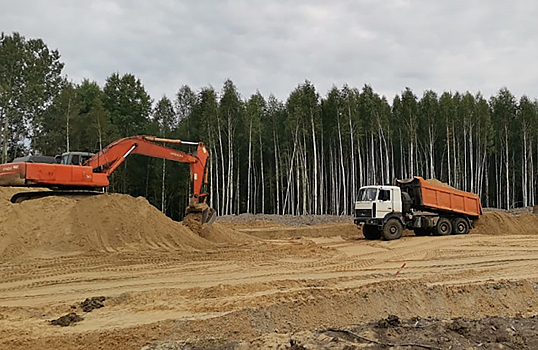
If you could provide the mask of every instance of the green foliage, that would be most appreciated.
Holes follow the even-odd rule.
[[[50,50],[41,39],[27,39],[18,33],[7,35],[0,33],[0,122],[2,126],[2,161],[6,161],[10,158],[20,155],[26,151],[27,145],[27,139],[40,132],[42,115],[58,94],[64,83],[61,74],[64,65],[60,60],[60,53],[56,50]]]
[[[458,188],[479,193],[486,205],[504,207],[534,204],[537,198],[535,175],[538,171],[538,103],[525,95],[518,99],[505,87],[488,100],[480,94],[425,91],[420,98],[408,87],[389,102],[368,84],[359,89],[346,85],[341,88],[334,86],[322,98],[313,83],[307,80],[299,84],[283,102],[271,95],[266,99],[258,91],[244,101],[231,79],[226,80],[218,93],[212,86],[194,90],[186,84],[180,87],[172,100],[165,96],[154,103],[140,80],[132,74],[111,73],[101,88],[97,82],[84,80],[79,84],[68,82],[61,74],[63,66],[58,51],[49,50],[41,39],[26,39],[17,33],[0,36],[0,124],[3,159],[28,153],[59,154],[67,150],[96,152],[118,138],[142,134],[204,142],[211,154],[210,162],[211,200],[220,213],[238,213],[246,210],[276,213],[278,203],[280,212],[299,214],[316,212],[329,213],[351,213],[354,194],[360,186],[375,183],[391,183],[394,178],[414,176],[433,176]],[[113,175],[110,191],[141,195],[176,219],[183,215],[189,192],[189,166],[180,164],[132,155]],[[181,146],[182,151],[192,152],[192,148]]]
[[[121,77],[118,73],[114,73],[107,79],[103,89],[104,95],[103,106],[110,114],[111,122],[116,128],[120,136],[123,137],[140,134],[145,131],[149,120],[152,108],[152,100],[140,81],[132,74],[125,74]]]

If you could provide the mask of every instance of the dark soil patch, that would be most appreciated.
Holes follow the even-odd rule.
[[[103,303],[106,299],[107,298],[103,296],[99,296],[97,297],[93,297],[85,299],[84,301],[80,303],[80,306],[83,312],[91,312],[92,310],[104,307]]]
[[[387,318],[345,328],[328,328],[301,332],[293,334],[285,333],[270,335],[266,335],[239,343],[224,342],[220,344],[214,340],[212,344],[207,344],[202,341],[174,343],[169,341],[165,343],[155,343],[142,348],[146,350],[185,349],[191,350],[212,349],[226,350],[231,349],[260,348],[289,349],[331,349],[340,350],[363,349],[375,350],[400,349],[454,350],[459,349],[507,349],[530,350],[538,349],[538,317],[490,317],[479,319],[456,318],[448,320],[415,317],[408,320],[402,320],[390,314]]]
[[[70,313],[53,320],[51,320],[50,323],[51,325],[55,325],[64,327],[69,326],[75,323],[79,322],[83,320],[83,317],[80,316],[75,313]]]

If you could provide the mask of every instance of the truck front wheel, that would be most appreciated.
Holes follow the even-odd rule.
[[[463,218],[456,218],[453,222],[453,234],[468,234],[470,230],[470,227],[468,221]]]
[[[436,227],[435,225],[434,233],[435,235],[440,236],[448,235],[452,233],[452,225],[451,221],[447,218],[443,217],[439,218]]]
[[[398,239],[402,236],[403,228],[403,227],[399,220],[395,219],[389,219],[384,226],[382,231],[382,235],[385,240],[391,240]]]
[[[381,238],[381,232],[378,227],[377,225],[364,225],[362,229],[364,237],[369,240],[376,240]]]

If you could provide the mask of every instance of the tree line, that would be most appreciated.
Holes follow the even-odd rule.
[[[257,92],[248,97],[241,96],[233,82],[227,79],[219,90],[210,86],[195,90],[186,85],[179,87],[175,96],[153,100],[139,79],[132,74],[112,73],[103,84],[87,80],[77,83],[69,82],[62,73],[64,65],[57,50],[50,50],[41,39],[27,39],[17,33],[0,35],[0,89],[1,161],[5,162],[26,154],[59,154],[69,150],[96,152],[115,139],[140,134],[204,142],[210,150],[209,189],[211,204],[220,215],[241,213],[316,214],[351,214],[359,187],[368,184],[391,184],[395,178],[407,178],[415,175],[438,179],[460,189],[479,194],[484,206],[506,208],[534,205],[537,198],[534,160],[538,154],[538,102],[526,96],[517,99],[506,87],[488,99],[480,93],[424,91],[420,97],[408,87],[390,101],[367,84],[359,89],[351,86],[333,87],[322,96],[310,81],[301,82],[283,102],[272,95],[266,97]],[[188,200],[189,170],[187,165],[133,155],[113,175],[109,191],[142,196],[173,218],[181,218]]]

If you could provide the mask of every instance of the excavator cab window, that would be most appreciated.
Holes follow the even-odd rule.
[[[74,154],[73,156],[72,154],[71,162],[69,162],[73,165],[79,165],[80,163],[80,156],[78,154]]]
[[[85,163],[92,157],[91,153],[90,155],[83,155],[81,156],[81,160],[80,164],[84,164]]]

